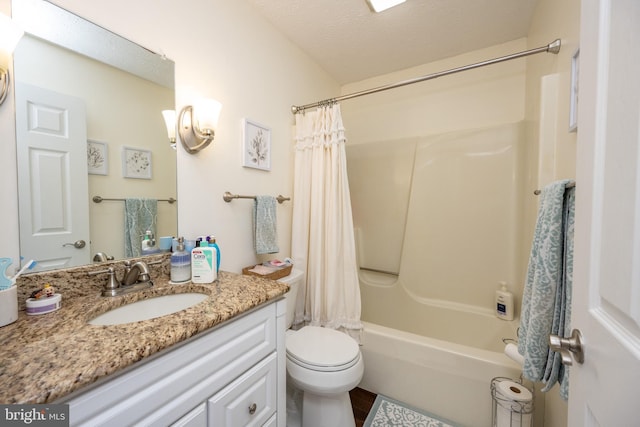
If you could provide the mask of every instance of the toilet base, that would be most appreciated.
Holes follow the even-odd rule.
[[[355,427],[355,421],[351,404],[349,393],[345,392],[329,396],[325,395],[319,395],[305,391],[303,393],[302,416],[302,427]]]

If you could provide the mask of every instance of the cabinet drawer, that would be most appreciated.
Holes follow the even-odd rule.
[[[275,414],[277,397],[276,378],[277,369],[276,354],[272,354],[255,366],[208,400],[208,410],[209,426],[225,426],[229,427],[244,426],[262,426]]]
[[[207,421],[206,404],[202,403],[190,412],[171,425],[171,427],[207,427]]]

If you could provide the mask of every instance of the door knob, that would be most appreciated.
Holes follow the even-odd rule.
[[[561,353],[562,363],[570,367],[573,363],[573,359],[581,365],[584,361],[584,349],[583,349],[581,332],[577,329],[573,329],[570,338],[562,338],[556,335],[549,335],[549,343],[551,350]]]
[[[73,246],[78,249],[81,249],[85,247],[86,246],[86,242],[83,240],[77,240],[76,242],[72,243],[66,243],[62,245],[63,247],[68,246]]]

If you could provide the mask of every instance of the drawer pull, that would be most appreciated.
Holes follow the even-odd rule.
[[[257,408],[257,407],[256,403],[252,403],[249,407],[249,413],[252,415],[256,412]]]

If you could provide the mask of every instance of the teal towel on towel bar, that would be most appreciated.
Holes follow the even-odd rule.
[[[141,240],[147,230],[151,230],[155,236],[156,234],[157,204],[157,199],[139,198],[125,198],[125,223],[124,230],[125,252],[125,257],[135,257],[141,255]]]
[[[256,254],[266,254],[279,252],[277,233],[276,200],[275,197],[269,196],[256,196],[253,212],[253,221],[254,243]]]
[[[550,184],[542,190],[537,221],[532,244],[525,286],[522,301],[520,325],[518,336],[518,352],[524,356],[523,376],[532,381],[545,383],[543,391],[547,391],[557,382],[561,382],[561,395],[565,400],[568,395],[568,372],[561,363],[560,355],[550,350],[548,342],[550,334],[565,336],[570,336],[571,293],[573,268],[573,240],[575,201],[575,188],[565,188],[572,181],[564,180]]]

